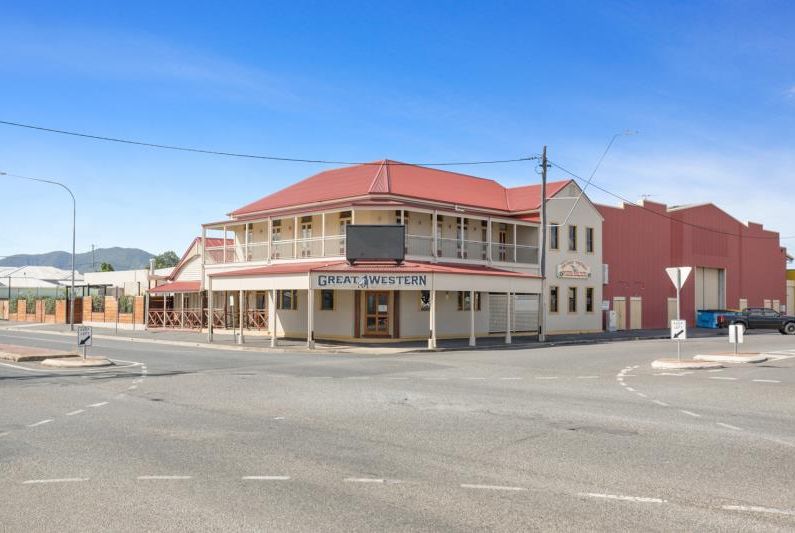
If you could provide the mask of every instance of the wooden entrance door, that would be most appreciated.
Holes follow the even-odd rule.
[[[365,301],[364,310],[365,310],[364,333],[367,336],[390,336],[390,312],[389,291],[366,291],[364,294]]]

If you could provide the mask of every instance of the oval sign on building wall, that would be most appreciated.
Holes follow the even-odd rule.
[[[580,279],[588,279],[591,275],[591,270],[589,266],[582,262],[577,260],[567,260],[557,265],[557,278]]]

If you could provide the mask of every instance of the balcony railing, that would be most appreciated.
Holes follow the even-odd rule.
[[[270,245],[266,242],[250,243],[246,245],[235,244],[226,246],[206,247],[205,264],[235,263],[274,260],[334,257],[344,257],[346,240],[344,235],[302,239],[273,241]],[[416,257],[446,259],[458,259],[476,261],[486,261],[490,258],[492,262],[499,262],[519,264],[538,264],[538,248],[534,246],[492,243],[490,255],[488,243],[479,241],[439,238],[435,241],[436,249],[434,254],[434,240],[433,236],[406,235],[405,252],[407,256]]]

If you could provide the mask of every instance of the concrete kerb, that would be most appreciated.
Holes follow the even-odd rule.
[[[53,359],[46,359],[41,362],[41,365],[46,367],[65,368],[97,367],[101,367],[114,365],[114,363],[105,357],[95,357],[97,356],[83,358],[79,356],[71,356],[73,357],[68,357]]]
[[[652,369],[685,369],[690,370],[713,369],[723,368],[722,364],[718,362],[691,360],[688,359],[684,360],[670,358],[668,359],[660,359],[654,360],[651,364]]]
[[[697,355],[693,358],[694,360],[703,361],[729,363],[736,363],[740,364],[745,363],[758,363],[766,361],[768,358],[766,354],[760,353],[743,353],[737,354],[725,353],[723,354],[709,354]]]

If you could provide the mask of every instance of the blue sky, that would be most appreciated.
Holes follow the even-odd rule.
[[[795,236],[795,39],[795,5],[790,2],[464,2],[128,2],[27,2],[0,5],[0,119],[147,141],[252,153],[345,160],[443,161],[522,157],[548,145],[551,159],[587,176],[612,135],[630,128],[641,133],[618,139],[596,176],[596,183],[636,201],[643,195],[671,204],[715,202],[738,218],[760,222],[786,236]],[[213,157],[102,143],[0,126],[0,171],[60,179],[72,187],[78,198],[78,247],[133,246],[157,253],[170,248],[180,253],[204,222],[222,219],[227,212],[326,167]],[[69,203],[57,188],[0,177],[4,231],[0,255],[51,251],[70,247]],[[532,166],[526,163],[457,168],[513,186],[538,181]],[[617,203],[594,191],[594,200]]]

